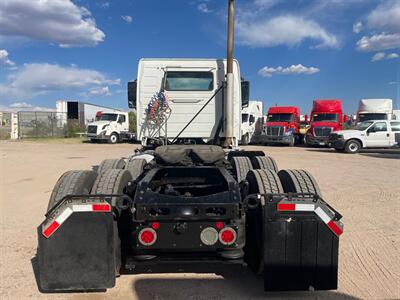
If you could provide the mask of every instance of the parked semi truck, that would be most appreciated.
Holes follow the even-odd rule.
[[[246,264],[256,273],[264,277],[264,290],[284,290],[337,289],[339,235],[343,233],[343,225],[340,221],[341,215],[325,202],[316,182],[309,172],[302,170],[279,170],[275,161],[262,152],[237,150],[235,144],[240,137],[240,130],[234,130],[233,113],[241,110],[241,87],[233,72],[240,64],[233,62],[233,0],[229,0],[228,35],[228,57],[225,68],[222,59],[218,68],[203,67],[202,80],[197,82],[199,60],[171,60],[171,66],[164,60],[152,60],[153,65],[164,69],[164,78],[168,77],[171,67],[178,86],[188,86],[204,89],[204,84],[224,94],[222,117],[224,129],[217,138],[211,138],[208,144],[187,144],[185,140],[174,138],[165,146],[150,142],[126,159],[106,159],[94,170],[69,171],[62,175],[53,189],[44,220],[38,228],[38,281],[40,289],[47,292],[103,290],[115,286],[116,277],[123,273],[134,272],[137,266],[149,266],[165,264],[201,263],[204,267],[208,264]],[[129,87],[129,101],[138,103],[145,78],[141,77],[139,68],[138,80]],[[181,88],[170,99],[199,99],[204,91],[185,90]],[[212,131],[212,127],[190,131],[190,135],[183,134],[176,124],[176,132],[195,140],[203,140]],[[191,109],[192,118],[181,124],[183,130],[206,110],[206,102],[198,111]],[[136,97],[132,96],[133,84],[138,87]],[[226,73],[226,81],[224,76],[217,77],[214,72]],[[196,79],[189,81],[187,72],[196,72],[189,77]],[[214,126],[218,127],[219,119],[215,117]],[[213,105],[214,110],[219,111],[221,106]],[[208,114],[215,114],[211,109]]]
[[[329,135],[333,132],[342,129],[344,119],[343,121],[342,100],[314,100],[311,114],[310,127],[306,135],[306,144],[310,146],[317,145],[323,146],[328,145]]]
[[[250,143],[259,143],[262,132],[263,126],[263,101],[249,101],[248,106],[244,107],[242,110],[241,136],[241,141],[240,139],[239,144],[246,145]]]
[[[391,99],[360,99],[357,114],[357,123],[372,120],[391,120],[393,117],[393,105]]]
[[[129,116],[127,112],[110,112],[104,113],[99,111],[96,115],[95,121],[88,124],[86,132],[86,136],[91,142],[106,141],[113,144],[124,141],[135,141],[135,134],[129,131]]]
[[[267,121],[264,125],[263,134],[261,139],[264,144],[286,144],[290,146],[294,146],[297,143],[303,140],[303,135],[300,131],[300,108],[291,106],[275,106],[268,109],[267,117]]]
[[[329,145],[339,151],[354,154],[365,148],[383,148],[400,147],[400,121],[376,120],[369,120],[358,123],[354,130],[343,130],[337,131],[331,134],[329,140]]]

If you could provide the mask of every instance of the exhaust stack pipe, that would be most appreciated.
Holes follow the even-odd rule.
[[[227,93],[226,91],[225,116],[225,140],[224,147],[227,148],[233,144],[233,103],[234,87],[233,64],[234,33],[234,0],[228,0],[228,25],[227,48],[227,70],[226,79],[227,83],[226,87]]]

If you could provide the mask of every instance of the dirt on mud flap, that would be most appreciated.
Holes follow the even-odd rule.
[[[102,290],[115,286],[116,259],[115,252],[114,236],[117,232],[113,216],[111,204],[111,197],[91,196],[85,195],[84,197],[74,196],[68,196],[64,198],[52,209],[46,215],[46,219],[38,228],[38,248],[39,278],[39,287],[43,292],[50,291],[65,291],[72,290],[77,291]]]

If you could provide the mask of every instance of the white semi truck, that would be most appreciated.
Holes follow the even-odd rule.
[[[129,84],[128,91],[130,100],[129,107],[137,110],[137,138],[144,146],[154,143],[171,143],[175,139],[183,143],[199,144],[204,143],[210,143],[225,137],[223,113],[224,112],[223,89],[226,71],[226,60],[220,59],[168,59],[144,58],[139,61],[137,80]],[[241,80],[240,71],[238,62],[234,59],[233,66],[233,82],[234,80],[232,109],[233,127],[233,145],[237,146],[241,136],[241,112],[242,106],[247,105],[249,94],[249,83]],[[155,120],[150,120],[149,106],[154,95],[161,91],[165,92],[169,108],[168,120],[161,125]],[[158,124],[161,128],[153,128]],[[201,109],[201,113],[197,114]]]
[[[238,142],[243,145],[246,145],[250,143],[260,143],[260,136],[262,132],[263,126],[263,101],[249,101],[248,106],[243,108],[242,111],[241,136],[241,140]]]
[[[342,216],[324,201],[317,183],[309,172],[302,170],[279,170],[276,162],[261,151],[241,151],[234,148],[240,138],[242,95],[246,94],[242,88],[238,63],[233,61],[233,24],[234,0],[229,0],[227,63],[223,60],[190,60],[174,59],[140,60],[138,82],[128,84],[128,102],[137,108],[139,134],[144,147],[137,149],[129,158],[105,159],[96,170],[77,170],[64,173],[53,188],[44,220],[38,227],[38,250],[37,257],[39,289],[44,292],[91,291],[103,291],[116,285],[116,277],[126,273],[144,271],[164,264],[190,267],[196,264],[205,267],[220,264],[249,266],[256,274],[263,274],[265,291],[300,290],[325,290],[337,288],[338,278],[339,237],[343,232]],[[154,135],[147,134],[155,128]],[[165,112],[170,118],[163,118]],[[158,91],[157,97],[151,96]]]
[[[87,138],[92,142],[102,141],[106,141],[112,144],[124,141],[133,141],[135,138],[135,134],[129,131],[129,116],[127,112],[109,112],[107,113],[99,113],[96,117],[96,121],[89,123],[87,127],[86,134]]]
[[[391,120],[393,117],[393,104],[391,99],[360,99],[357,114],[357,123],[366,121],[371,120]]]

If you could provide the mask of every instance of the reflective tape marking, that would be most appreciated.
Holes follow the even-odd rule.
[[[343,232],[343,231],[332,219],[331,221],[327,223],[327,226],[338,236],[340,236]]]
[[[49,235],[52,235],[55,230],[61,225],[59,224],[55,221],[54,221],[43,231],[43,235],[47,238],[51,236]]]
[[[296,209],[296,204],[290,203],[278,203],[277,210],[280,211],[295,211]]]
[[[315,207],[315,205],[313,204],[296,204],[296,211],[314,211]]]
[[[321,218],[323,222],[327,224],[327,223],[331,221],[331,218],[319,207],[318,207],[315,209],[315,213]]]
[[[61,225],[73,212],[73,210],[71,208],[67,207],[55,220]]]
[[[73,211],[76,212],[88,212],[92,211],[92,205],[73,205],[72,208]]]

